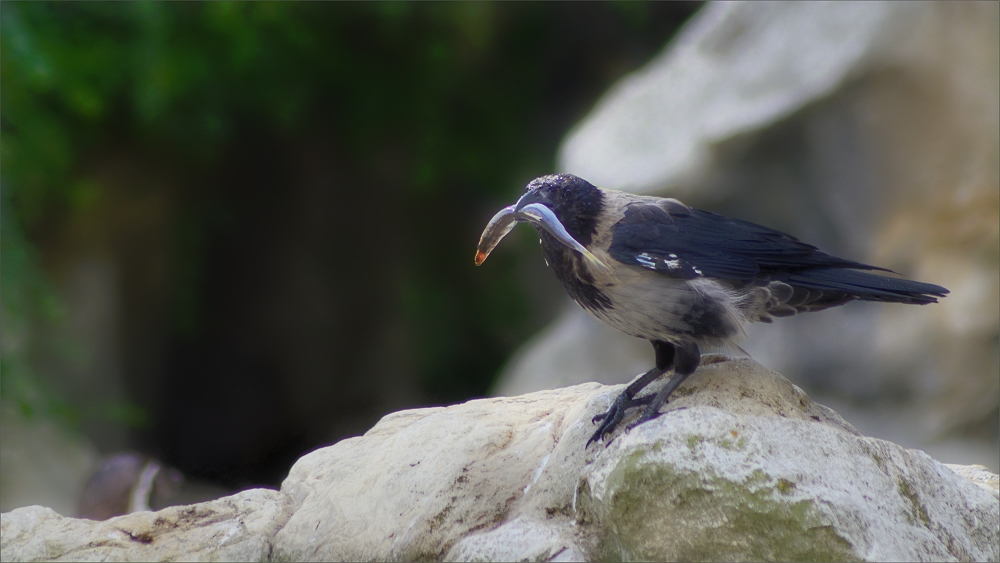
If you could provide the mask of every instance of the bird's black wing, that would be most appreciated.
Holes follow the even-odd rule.
[[[689,279],[700,275],[742,281],[752,281],[759,276],[782,270],[789,271],[810,268],[847,268],[875,270],[880,268],[842,259],[826,254],[788,234],[759,225],[692,208],[682,208],[669,211],[658,205],[642,203],[629,205],[622,219],[615,226],[609,254],[618,261],[661,271],[666,274]],[[651,258],[656,267],[648,265]]]
[[[889,270],[832,256],[788,234],[756,224],[697,209],[637,202],[627,207],[624,216],[615,226],[609,253],[617,261],[650,269],[670,276],[687,279],[703,276],[748,283],[783,281],[794,287],[855,296],[865,299],[912,302],[933,302],[931,295],[943,296],[948,291],[939,286],[867,273],[859,270]]]

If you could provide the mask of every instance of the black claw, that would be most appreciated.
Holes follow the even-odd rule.
[[[624,417],[628,409],[638,406],[649,405],[655,398],[655,394],[651,395],[647,395],[639,398],[629,398],[626,391],[618,395],[608,410],[593,417],[592,423],[603,422],[597,430],[590,438],[585,447],[589,447],[590,444],[602,439],[613,432]],[[629,426],[630,429],[634,424]]]
[[[601,423],[598,429],[590,438],[585,447],[598,440],[602,440],[615,430],[624,417],[628,409],[638,406],[648,406],[638,420],[627,427],[626,431],[659,416],[659,410],[679,384],[685,380],[697,368],[700,357],[697,346],[693,344],[678,345],[654,340],[653,344],[656,355],[656,367],[648,371],[632,382],[614,400],[608,410],[593,417],[592,424]],[[661,376],[673,366],[675,374],[660,391],[636,398],[635,396],[653,381]]]
[[[624,411],[621,407],[621,400],[622,396],[618,396],[610,408],[605,412],[595,416],[592,422],[595,423],[600,420],[604,421],[589,439],[585,447],[588,447],[592,443],[602,439],[605,435],[609,434],[620,421],[623,416]]]

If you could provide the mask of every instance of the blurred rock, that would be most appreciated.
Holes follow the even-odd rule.
[[[17,508],[32,505],[43,505],[63,515],[73,515],[89,473],[98,461],[99,455],[95,448],[83,437],[69,432],[52,421],[40,416],[27,418],[11,406],[4,404],[0,410],[0,490],[0,511],[7,512]]]
[[[675,196],[688,203],[784,230],[831,253],[891,268],[915,279],[943,285],[953,292],[939,304],[923,307],[859,304],[752,328],[744,349],[768,367],[795,377],[800,384],[859,405],[904,406],[907,445],[928,445],[950,432],[978,442],[983,457],[997,460],[1000,441],[1000,229],[1000,54],[1000,4],[950,2],[940,3],[722,3],[705,6],[659,57],[615,86],[565,139],[558,167],[604,187]],[[495,389],[498,394],[520,393],[588,380],[623,382],[652,364],[651,351],[574,310],[567,310],[546,334],[529,343],[503,373]],[[600,358],[602,362],[577,370],[581,356]]]
[[[989,492],[995,497],[1000,499],[1000,476],[990,472],[983,465],[971,465],[965,466],[961,465],[945,464],[945,466],[952,470],[958,475],[967,479]]]
[[[543,389],[556,388],[591,381],[607,384],[620,383],[649,369],[653,358],[652,349],[647,341],[624,334],[598,322],[574,303],[555,321],[520,349],[509,361],[504,375],[497,383],[495,394],[503,396],[515,396]],[[593,347],[588,343],[600,343]]]
[[[253,489],[215,501],[183,507],[172,507],[156,512],[142,512],[119,517],[103,522],[62,517],[49,509],[37,506],[23,508],[2,515],[2,556],[4,561],[78,561],[82,560],[129,561],[211,560],[216,561],[264,561],[269,559],[271,539],[287,518],[288,500],[276,490]]]
[[[26,417],[11,405],[4,403],[0,405],[0,512],[8,512],[18,508],[36,505],[46,507],[62,515],[104,519],[128,512],[130,501],[136,509],[153,510],[176,504],[192,504],[222,497],[232,491],[202,480],[184,480],[175,469],[161,466],[159,471],[152,472],[150,462],[160,463],[139,454],[125,452],[103,457],[86,438],[41,415]],[[146,469],[146,483],[140,483]],[[99,475],[104,478],[91,482]]]
[[[76,513],[77,517],[95,520],[106,520],[113,517],[135,512],[146,511],[165,506],[168,501],[178,495],[184,478],[178,470],[164,466],[161,461],[133,452],[119,452],[105,457],[87,481],[84,487]]]
[[[124,516],[101,522],[63,518],[43,507],[22,508],[2,516],[2,559],[7,560],[404,560],[680,560],[1000,560],[1000,501],[987,485],[998,477],[976,468],[948,468],[922,453],[860,435],[835,412],[810,400],[798,387],[750,360],[728,360],[710,356],[659,418],[618,436],[608,445],[584,446],[594,427],[590,420],[623,388],[591,383],[516,397],[478,400],[448,407],[401,411],[385,417],[369,433],[305,455],[292,469],[280,492],[256,489],[208,503]]]

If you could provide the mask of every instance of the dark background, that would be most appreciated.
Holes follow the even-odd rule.
[[[529,179],[552,171],[557,143],[611,84],[659,52],[698,3],[6,3],[2,7],[0,179],[2,190],[2,398],[28,417],[49,417],[86,434],[104,453],[130,447],[159,457],[190,475],[234,488],[279,483],[294,460],[307,451],[365,431],[383,414],[401,408],[450,403],[484,395],[510,353],[549,320],[564,298],[556,286],[535,283],[543,266],[531,229],[517,230],[480,270],[471,265],[476,241],[489,216],[515,198]],[[103,293],[88,293],[80,280],[105,279]]]

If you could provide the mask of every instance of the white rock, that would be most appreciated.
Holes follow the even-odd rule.
[[[989,492],[996,498],[1000,499],[1000,477],[996,474],[989,472],[987,468],[981,465],[967,465],[943,464],[958,475],[967,479]]]
[[[583,447],[594,428],[590,421],[620,389],[589,384],[517,397],[473,401],[451,407],[406,411],[388,416],[367,434],[309,454],[298,462],[281,488],[294,500],[294,514],[276,536],[275,557],[282,560],[433,559],[464,560],[579,559],[717,559],[998,560],[1000,504],[993,495],[921,453],[860,435],[832,411],[815,403],[785,379],[749,360],[729,361],[708,357],[703,367],[679,391],[662,416],[614,439],[609,446]]]
[[[731,137],[767,126],[801,108],[805,103],[830,94],[873,56],[884,52],[924,8],[886,3],[807,3],[797,4],[720,2],[709,4],[685,26],[668,48],[648,65],[617,83],[565,139],[559,155],[560,169],[577,174],[601,186],[639,192],[658,190],[703,173],[712,162],[712,146]]]
[[[715,410],[690,409],[676,414],[670,427],[661,430],[653,443],[641,427],[612,447],[620,450],[588,474],[583,517],[614,524],[603,530],[601,559],[620,557],[633,560],[853,560],[888,561],[997,560],[998,507],[984,494],[972,494],[970,484],[924,454],[872,438],[852,437],[829,425],[799,423],[779,417],[748,424],[746,418]]]
[[[307,455],[296,463],[281,489],[295,501],[294,515],[277,536],[276,557],[288,560],[399,560],[442,559],[461,538],[477,532],[488,532],[517,517],[525,505],[562,506],[572,493],[564,481],[575,482],[586,458],[594,453],[581,447],[591,424],[583,422],[608,390],[596,384],[587,385],[511,398],[477,400],[449,407],[403,411],[389,415],[362,437],[349,439]],[[555,534],[539,533],[528,539],[518,532],[518,543],[532,545],[534,554],[545,550],[537,542]],[[551,495],[563,497],[563,502],[546,502]],[[482,548],[466,547],[466,553],[482,553]]]
[[[630,336],[615,330],[597,321],[575,304],[571,304],[559,317],[513,355],[492,393],[501,396],[516,396],[544,389],[552,389],[592,381],[607,384],[623,383],[650,368],[654,359],[653,351],[648,341]]]
[[[167,508],[157,512],[136,513],[103,521],[95,521],[62,517],[50,509],[38,506],[21,508],[2,515],[0,549],[3,561],[146,561],[169,560],[204,561],[266,561],[270,556],[273,536],[288,517],[289,500],[276,490],[253,489],[207,503]]]

